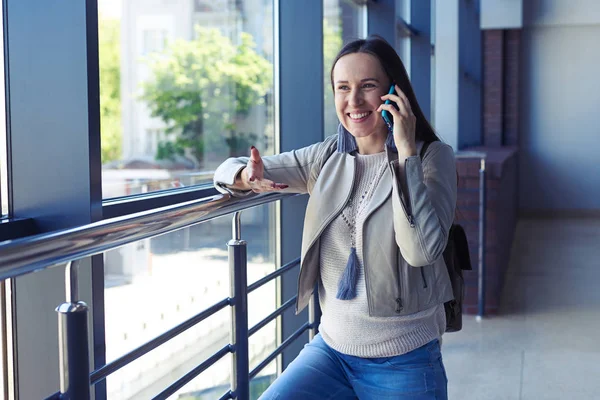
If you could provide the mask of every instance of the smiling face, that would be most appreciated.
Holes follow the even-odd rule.
[[[377,109],[383,102],[380,97],[387,93],[391,83],[376,57],[366,53],[351,53],[340,58],[335,65],[333,72],[333,79],[336,113],[343,126],[359,141],[384,141],[387,137],[387,126]]]

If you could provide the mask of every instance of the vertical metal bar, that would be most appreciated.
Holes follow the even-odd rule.
[[[77,279],[78,281],[78,274],[79,260],[68,262],[65,271],[65,279],[66,287],[65,285],[66,293],[66,301],[70,303],[77,303],[79,297]]]
[[[61,399],[66,400],[90,400],[90,382],[87,317],[88,307],[85,303],[76,300],[78,291],[77,284],[77,262],[68,262],[66,269],[66,286],[67,302],[57,307],[59,321],[59,370]]]
[[[232,236],[233,240],[241,240],[241,212],[236,212],[233,218],[232,225]]]
[[[321,315],[321,311],[319,303],[318,288],[315,286],[315,290],[311,298],[309,305],[309,321],[310,325],[309,334],[309,341],[313,339],[318,333],[318,328],[320,321]]]
[[[15,279],[10,279],[5,281],[6,299],[7,304],[6,308],[7,318],[7,348],[8,380],[4,382],[8,387],[8,395],[7,400],[13,400],[22,398],[19,383],[19,364],[18,339],[16,321],[16,316],[17,314],[15,301],[16,295],[16,284]]]
[[[231,342],[234,348],[232,359],[232,367],[231,382],[233,397],[239,400],[249,400],[250,393],[249,388],[249,369],[248,320],[247,300],[248,296],[247,269],[247,243],[241,239],[241,228],[240,224],[241,212],[236,212],[233,218],[233,239],[228,242],[230,275],[230,295],[233,300],[232,313],[231,318],[232,322],[231,337]]]
[[[190,238],[191,234],[191,227],[186,227],[188,228],[183,229],[183,248],[187,251],[191,249],[190,242],[191,242]]]
[[[94,309],[92,315],[93,320],[92,325],[93,351],[91,355],[94,359],[92,364],[94,369],[98,369],[106,364],[106,341],[105,318],[105,290],[104,271],[105,271],[103,258],[105,254],[99,254],[91,257],[92,271],[92,304]],[[106,379],[93,385],[93,390],[96,400],[107,400],[107,385]]]
[[[7,320],[6,281],[0,281],[0,327],[1,331],[0,335],[1,343],[0,342],[1,348],[2,384],[1,393],[3,394],[2,398],[7,399],[9,398],[8,383],[9,378],[8,351],[8,337],[7,333],[8,327]]]
[[[479,261],[478,270],[478,313],[477,317],[479,320],[484,317],[485,309],[485,276],[486,272],[485,267],[485,257],[486,253],[485,248],[486,232],[486,166],[485,159],[481,159],[479,174],[480,195],[479,200],[479,229],[478,252]]]

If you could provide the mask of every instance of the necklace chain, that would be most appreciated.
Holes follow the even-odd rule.
[[[369,203],[375,189],[378,185],[385,171],[387,164],[384,159],[375,177],[376,178],[369,182],[365,191],[361,193],[360,192],[351,197],[347,206],[342,212],[341,217],[350,230],[351,245],[352,249],[356,247],[356,222],[357,216],[363,212],[365,208]]]

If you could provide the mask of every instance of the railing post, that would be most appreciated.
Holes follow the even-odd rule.
[[[59,367],[61,400],[90,400],[90,381],[87,316],[88,306],[83,302],[77,300],[78,294],[77,279],[78,261],[67,263],[66,270],[66,287],[67,301],[56,308],[58,315],[59,343]]]
[[[230,295],[233,300],[232,312],[231,319],[232,323],[231,336],[231,342],[234,347],[232,359],[232,366],[231,385],[234,398],[241,400],[249,400],[250,395],[249,386],[249,378],[248,311],[247,302],[248,294],[247,271],[247,243],[241,239],[241,211],[235,213],[233,220],[233,239],[228,242],[230,277]]]
[[[480,164],[479,177],[480,192],[479,190],[479,229],[478,252],[479,263],[478,268],[478,312],[477,319],[481,320],[485,313],[485,276],[486,272],[485,265],[485,259],[486,253],[485,249],[486,245],[486,196],[486,163],[483,157]]]

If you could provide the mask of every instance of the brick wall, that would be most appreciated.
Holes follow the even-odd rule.
[[[480,147],[472,149],[486,153],[486,221],[485,244],[485,295],[485,314],[496,314],[498,310],[511,247],[516,224],[517,210],[517,149],[513,147]],[[474,270],[465,272],[466,295],[463,305],[464,312],[468,314],[476,314],[478,310],[479,216],[479,204],[480,182],[479,173],[480,159],[457,159],[457,166],[459,177],[457,208],[457,220],[465,229],[469,243],[471,258]]]
[[[503,145],[518,145],[519,107],[519,75],[521,30],[484,30],[483,36],[483,142],[486,147],[499,147]]]
[[[465,150],[477,150],[486,154],[486,175],[487,197],[486,202],[485,263],[485,312],[491,314],[498,312],[517,219],[517,193],[518,175],[517,154],[519,138],[519,71],[521,30],[483,30],[482,50],[483,58],[483,116],[482,120],[483,146]],[[474,270],[465,274],[466,293],[463,311],[468,314],[476,314],[478,310],[479,216],[479,159],[458,159],[459,187],[457,206],[457,221],[464,226],[468,238]]]
[[[497,147],[502,145],[503,139],[503,128],[504,122],[503,117],[504,97],[504,77],[503,73],[504,69],[504,30],[487,30],[483,32],[483,95],[483,130],[484,146]]]
[[[503,144],[516,147],[519,143],[519,78],[520,58],[521,30],[506,30],[504,37],[504,125]]]

